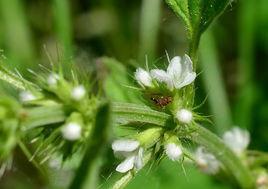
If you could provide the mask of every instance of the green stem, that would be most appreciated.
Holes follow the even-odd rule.
[[[194,70],[196,70],[197,66],[198,56],[198,49],[200,38],[200,36],[198,35],[193,35],[190,40],[189,44],[189,48],[188,52],[191,59],[193,63]]]

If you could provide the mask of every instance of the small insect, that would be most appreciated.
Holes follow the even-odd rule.
[[[168,105],[168,104],[172,102],[172,97],[170,96],[154,95],[152,95],[150,99],[156,104],[154,105],[161,106],[159,107],[163,108]]]

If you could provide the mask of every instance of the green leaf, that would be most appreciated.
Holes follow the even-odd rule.
[[[92,134],[88,139],[88,143],[85,154],[82,160],[78,169],[77,170],[73,180],[69,188],[72,189],[94,189],[98,188],[97,183],[98,185],[99,169],[101,165],[101,158],[107,144],[109,140],[110,130],[111,129],[110,124],[110,107],[108,103],[106,103],[100,107],[97,112],[95,125],[93,129]]]
[[[224,10],[230,2],[230,0],[166,0],[166,2],[176,14],[177,15],[181,17],[185,23],[188,33],[189,38],[194,44],[198,45],[201,34],[205,31],[215,18],[217,18]]]
[[[32,129],[41,126],[52,124],[63,122],[66,118],[66,117],[63,106],[61,105],[54,105],[52,106],[44,106],[25,109],[25,118],[22,123],[22,127],[23,127],[28,130],[28,129]]]
[[[127,124],[135,122],[146,123],[155,125],[160,126],[165,126],[171,117],[170,115],[160,112],[151,109],[150,107],[142,105],[138,105],[129,103],[113,103],[113,112],[115,115],[114,121],[118,124]]]

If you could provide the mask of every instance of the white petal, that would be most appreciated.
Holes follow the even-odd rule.
[[[182,70],[181,59],[179,56],[175,56],[170,62],[169,67],[168,65],[167,72],[169,76],[170,74],[170,77],[174,80],[178,80],[180,79]]]
[[[182,62],[184,70],[184,71],[189,72],[191,72],[189,73],[193,72],[193,64],[191,58],[186,54],[185,54],[182,61],[183,63]]]
[[[140,85],[142,86],[151,87],[152,85],[152,79],[149,73],[143,69],[142,68],[138,68],[135,73],[134,76],[135,74],[135,78]]]
[[[248,132],[248,131],[240,129],[241,128],[235,127],[229,131],[225,132],[223,136],[224,143],[230,148],[238,155],[239,155],[246,149],[249,144],[250,140],[250,136]]]
[[[196,73],[194,72],[190,73],[188,73],[185,75],[184,76],[181,81],[182,82],[178,82],[174,83],[175,88],[179,89],[180,88],[181,88],[190,84],[194,81],[196,77]]]
[[[189,56],[187,55],[185,55],[182,61],[182,71],[180,80],[178,80],[174,81],[174,85],[177,89],[181,88],[190,84],[194,81],[196,77],[196,73],[194,72],[193,71],[193,67],[192,62]]]
[[[127,158],[121,163],[116,167],[116,171],[120,172],[121,173],[125,173],[130,170],[134,167],[135,156],[131,156]]]
[[[114,151],[115,152],[131,152],[135,150],[139,147],[140,143],[139,142],[135,140],[125,139],[119,139],[121,140],[117,140],[112,143],[112,148]]]
[[[173,85],[171,77],[163,70],[159,69],[154,69],[150,71],[151,75],[151,76],[159,82],[163,82],[167,84],[167,87],[171,90],[173,89]]]
[[[167,155],[169,158],[170,159],[173,161],[179,160],[181,158],[182,154],[182,148],[181,150],[180,146],[179,146],[174,143],[170,143],[165,146],[165,151]]]
[[[138,169],[136,170],[140,170],[143,166],[143,150],[144,152],[143,148],[140,148],[137,155],[135,157],[135,167]]]

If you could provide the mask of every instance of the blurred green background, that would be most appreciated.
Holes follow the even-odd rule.
[[[19,70],[25,77],[29,77],[28,67],[39,72],[38,64],[49,65],[48,54],[54,62],[64,62],[64,65],[76,64],[83,69],[92,71],[103,79],[106,92],[109,97],[117,101],[141,101],[139,95],[130,94],[123,84],[129,83],[133,84],[131,75],[136,66],[145,66],[145,55],[148,56],[149,66],[162,63],[166,59],[165,50],[171,56],[184,54],[187,50],[187,40],[182,20],[176,17],[163,1],[159,0],[68,0],[0,0],[0,54],[10,68]],[[268,141],[268,22],[268,0],[242,0],[233,2],[224,13],[209,29],[202,38],[199,53],[196,105],[206,102],[198,111],[206,115],[210,115],[215,124],[210,128],[220,135],[229,128],[235,125],[248,129],[252,135],[251,148],[267,151]],[[201,173],[193,167],[185,165],[185,173],[180,165],[165,160],[159,167],[142,171],[127,188],[131,189],[142,187],[157,189],[168,188],[198,188],[202,189],[219,188],[228,188],[215,180]],[[16,150],[14,164],[15,169],[7,173],[0,181],[0,188],[12,189],[33,188],[45,188],[45,181],[37,176],[25,157],[21,157],[21,152]],[[103,65],[98,62],[98,58],[104,56],[112,57],[118,60],[110,64]],[[104,78],[102,76],[103,68],[111,73]],[[0,89],[6,87],[0,85]]]

